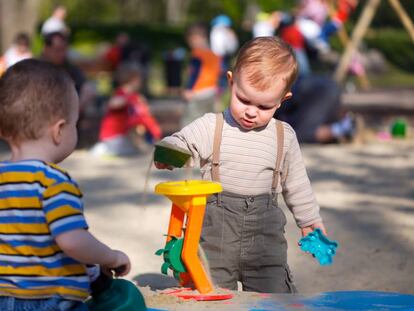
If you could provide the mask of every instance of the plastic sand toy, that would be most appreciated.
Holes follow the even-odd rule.
[[[397,138],[402,138],[406,137],[407,131],[407,123],[405,120],[401,119],[398,119],[394,121],[391,127],[391,131],[392,137]]]
[[[111,277],[101,273],[96,281],[93,282],[91,287],[92,293],[91,298],[86,303],[89,310],[96,311],[143,311],[147,310],[143,295],[133,283],[127,280],[121,279],[112,279]]]
[[[164,248],[157,251],[156,255],[163,255],[164,259],[164,263],[161,269],[162,273],[167,274],[168,270],[172,270],[175,278],[179,281],[182,286],[186,286],[192,282],[198,292],[194,294],[190,288],[167,291],[166,294],[171,294],[185,299],[208,300],[222,300],[232,298],[232,293],[220,293],[214,292],[214,288],[210,279],[198,255],[199,241],[201,233],[207,197],[211,194],[221,192],[222,188],[220,184],[215,182],[196,180],[188,180],[190,181],[167,182],[158,184],[155,188],[155,193],[167,196],[172,202],[172,207],[167,237],[166,244]]]
[[[189,151],[174,145],[169,144],[165,142],[160,142],[156,144],[155,143],[154,160],[155,162],[159,162],[179,168],[183,166],[188,160],[191,156],[191,153]]]
[[[319,261],[320,265],[328,265],[332,264],[333,260],[333,256],[336,254],[336,250],[338,246],[338,242],[329,240],[322,232],[321,230],[317,228],[306,236],[300,239],[299,243],[301,250],[310,253]]]

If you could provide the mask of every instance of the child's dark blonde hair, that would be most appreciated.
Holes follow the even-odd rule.
[[[136,79],[142,79],[142,70],[140,66],[137,63],[133,62],[122,62],[118,67],[115,74],[115,80],[118,86],[121,86],[126,84],[130,82],[131,80]]]
[[[185,33],[185,37],[188,38],[191,36],[196,35],[208,39],[208,30],[205,24],[200,22],[197,22],[192,24],[186,29]]]
[[[289,92],[297,76],[298,67],[294,53],[292,49],[287,43],[276,37],[259,37],[249,41],[240,48],[234,68],[235,79],[241,70],[249,83],[255,88],[260,91],[265,90],[274,85],[280,79],[286,84],[285,89],[285,94]]]
[[[43,131],[46,126],[62,118],[67,119],[70,114],[74,88],[74,83],[70,77],[66,72],[54,65],[46,62],[32,59],[26,59],[10,67],[0,79],[0,136],[7,141],[12,141],[16,142],[37,139],[41,136]]]

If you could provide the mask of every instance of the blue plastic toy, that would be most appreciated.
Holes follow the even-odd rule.
[[[333,256],[336,254],[336,250],[338,246],[338,242],[330,240],[323,234],[321,230],[317,228],[306,236],[300,239],[299,244],[302,251],[308,252],[312,254],[319,261],[320,265],[328,265],[332,264],[333,260]]]

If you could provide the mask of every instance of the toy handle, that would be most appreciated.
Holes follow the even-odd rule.
[[[115,273],[117,275],[119,275],[126,271],[127,267],[126,265],[122,265],[116,268],[112,269]]]
[[[101,293],[110,288],[110,287],[112,283],[112,277],[106,274],[101,271],[97,279],[91,283],[91,295],[94,297],[98,296]]]

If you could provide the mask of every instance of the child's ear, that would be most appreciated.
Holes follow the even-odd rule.
[[[62,141],[63,131],[65,124],[66,126],[67,121],[63,119],[59,119],[59,120],[52,124],[51,127],[51,133],[53,142],[55,145],[59,145]]]
[[[229,87],[231,87],[233,84],[233,75],[231,71],[227,71],[227,74],[226,72]]]
[[[293,92],[287,92],[281,102],[283,102],[291,98],[293,94],[291,93]]]
[[[280,107],[284,102],[292,97],[292,92],[289,92],[285,94],[285,95],[277,107],[276,110],[280,108]]]

